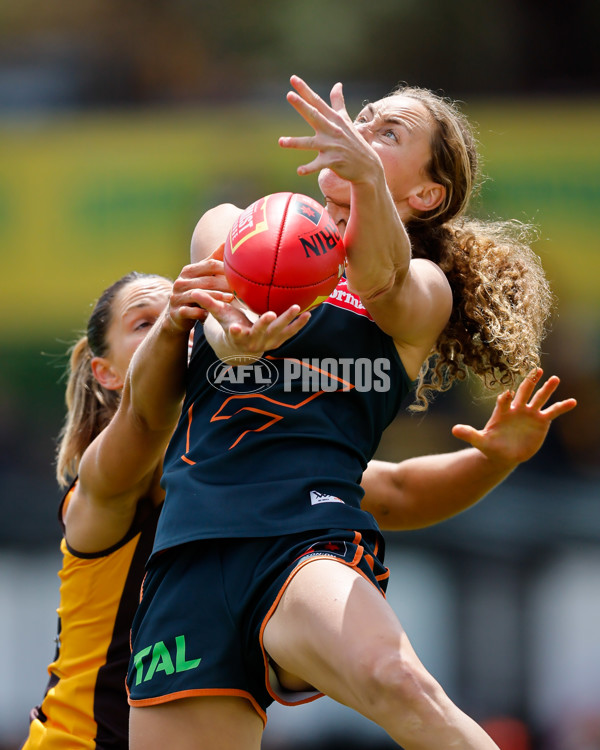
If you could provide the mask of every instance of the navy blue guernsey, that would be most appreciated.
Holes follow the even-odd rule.
[[[163,480],[166,496],[156,535],[154,552],[198,539],[211,538],[274,536],[312,529],[347,528],[361,531],[378,528],[372,516],[359,508],[363,493],[360,483],[362,474],[378,445],[384,428],[393,420],[412,385],[404,369],[392,339],[381,331],[342,278],[331,296],[312,312],[310,322],[288,342],[245,367],[230,367],[217,358],[198,325],[188,375],[187,391],[181,418],[165,456]]]

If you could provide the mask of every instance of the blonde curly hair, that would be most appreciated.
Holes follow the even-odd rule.
[[[535,236],[532,226],[515,221],[486,221],[467,218],[465,212],[472,197],[479,188],[479,161],[475,136],[467,119],[455,103],[428,90],[416,87],[400,86],[389,95],[402,95],[417,99],[425,106],[432,118],[431,159],[426,168],[429,178],[445,187],[444,201],[432,211],[412,218],[406,225],[414,257],[425,257],[437,263],[446,275],[453,293],[453,310],[447,325],[420,371],[412,410],[424,410],[435,393],[449,389],[455,380],[464,380],[470,372],[477,377],[487,389],[512,388],[539,363],[541,344],[553,304],[553,296],[539,259],[530,246]]]

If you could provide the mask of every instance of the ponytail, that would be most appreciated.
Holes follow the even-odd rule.
[[[107,425],[118,408],[120,392],[107,390],[100,385],[93,375],[91,365],[93,354],[88,343],[88,339],[85,334],[70,349],[69,375],[65,398],[67,410],[65,421],[59,436],[59,444],[57,455],[56,475],[59,485],[65,486],[77,475],[79,463],[84,451],[92,441]]]
[[[120,398],[120,392],[103,388],[93,375],[91,364],[93,357],[105,357],[108,352],[107,334],[112,318],[112,306],[115,298],[122,288],[132,282],[142,279],[164,278],[153,274],[130,272],[108,287],[98,300],[89,319],[86,333],[70,349],[69,373],[65,399],[68,413],[58,438],[56,475],[59,485],[66,486],[77,475],[80,460],[87,447],[108,424],[117,410]]]

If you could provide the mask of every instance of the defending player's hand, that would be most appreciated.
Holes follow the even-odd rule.
[[[544,373],[538,368],[530,373],[522,382],[516,392],[506,391],[498,396],[493,413],[483,429],[478,430],[471,426],[458,424],[453,427],[452,432],[454,436],[469,443],[483,453],[490,459],[502,464],[515,465],[527,460],[537,452],[543,443],[552,421],[559,416],[573,409],[578,404],[573,397],[544,407],[560,383],[558,376],[552,376],[534,393],[535,388]]]
[[[174,283],[172,293],[169,302],[168,314],[173,325],[179,330],[189,331],[198,320],[204,322],[208,315],[208,311],[204,304],[207,298],[229,303],[233,298],[224,271],[221,247],[204,260],[185,266]]]

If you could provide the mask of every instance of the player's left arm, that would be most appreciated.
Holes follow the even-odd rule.
[[[133,355],[125,377],[118,409],[109,423],[95,438],[83,453],[78,469],[78,481],[64,517],[67,537],[71,545],[83,552],[93,552],[110,547],[124,536],[133,521],[139,500],[154,485],[164,452],[180,414],[184,392],[190,329],[207,314],[197,303],[196,294],[198,288],[211,290],[210,294],[228,300],[231,296],[226,289],[220,260],[209,258],[201,262],[186,266],[174,283],[167,305]]]
[[[514,394],[508,391],[498,396],[493,413],[482,430],[466,425],[455,425],[452,431],[454,436],[468,442],[472,447],[451,453],[411,458],[396,464],[382,461],[371,461],[363,476],[362,485],[365,490],[362,508],[372,513],[383,530],[404,530],[422,528],[444,520],[471,507],[502,481],[521,463],[532,457],[542,446],[552,421],[576,407],[576,399],[570,398],[544,407],[559,385],[559,378],[553,375],[534,393],[535,386],[542,376],[542,370],[538,369],[525,378]]]

